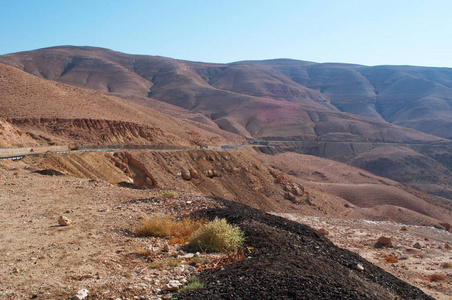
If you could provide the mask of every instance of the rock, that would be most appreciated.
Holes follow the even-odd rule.
[[[418,242],[416,242],[413,246],[413,248],[420,249],[422,248],[421,244]]]
[[[406,226],[402,226],[400,230],[403,231],[407,231],[408,230]]]
[[[68,226],[73,224],[72,220],[71,220],[68,218],[64,216],[60,216],[60,218],[58,220],[58,224],[62,226]]]
[[[297,196],[302,196],[304,193],[304,189],[302,185],[294,183],[289,183],[284,186],[284,188],[285,190]]]
[[[190,171],[188,170],[182,170],[181,174],[183,179],[189,181],[187,180],[191,180],[192,177]]]
[[[191,177],[195,179],[197,179],[199,176],[199,174],[197,170],[191,169],[190,172]]]
[[[377,241],[377,242],[374,246],[375,248],[388,247],[393,247],[393,245],[391,239],[387,237],[381,236]]]
[[[212,178],[213,178],[214,174],[213,176],[213,171],[211,170],[208,170],[204,171],[204,173],[207,177]]]
[[[153,184],[153,183],[151,179],[147,177],[146,178],[145,183],[149,186],[151,186],[152,188]]]
[[[329,233],[326,229],[322,228],[321,228],[317,230],[319,231],[318,232],[321,234],[325,235],[329,235]]]
[[[88,296],[88,292],[90,292],[86,289],[81,289],[83,290],[79,290],[71,299],[72,300],[80,300],[84,299]]]
[[[290,192],[286,192],[285,194],[285,198],[289,200],[294,201],[296,200],[296,196],[292,193]]]
[[[444,250],[445,249],[451,250],[452,249],[451,245],[450,247],[447,242],[446,242],[444,246]]]
[[[355,207],[351,204],[347,203],[343,205],[345,206],[343,207],[349,208],[353,208]]]
[[[182,283],[180,281],[176,280],[170,280],[168,283],[163,286],[163,290],[168,291],[175,291],[179,289],[182,285]]]
[[[170,250],[170,246],[167,244],[165,244],[162,250],[166,252],[169,252]]]
[[[356,267],[357,270],[362,272],[363,270],[364,272],[364,267],[360,264],[358,263]]]

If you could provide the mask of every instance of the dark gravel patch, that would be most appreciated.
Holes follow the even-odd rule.
[[[38,170],[33,172],[33,173],[37,173],[42,175],[55,176],[61,176],[65,175],[65,174],[53,169],[44,169],[42,170]]]
[[[116,184],[119,185],[117,186],[133,189],[141,189],[141,190],[145,189],[145,188],[134,184],[129,182],[123,181]]]
[[[199,279],[206,285],[202,289],[184,292],[174,296],[180,299],[433,299],[417,288],[399,279],[351,252],[337,247],[310,227],[233,202],[217,198],[214,198],[226,207],[206,210],[197,213],[210,219],[216,217],[225,218],[231,223],[238,225],[245,231],[247,240],[245,247],[255,248],[246,260],[233,263],[223,268],[201,272]],[[358,263],[364,267],[364,272],[356,269]]]

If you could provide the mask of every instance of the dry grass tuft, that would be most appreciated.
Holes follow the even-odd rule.
[[[175,191],[169,190],[165,190],[167,191],[164,191],[161,195],[162,198],[166,199],[170,199],[177,198],[179,197],[179,193]]]
[[[148,267],[152,269],[171,269],[177,267],[181,264],[181,259],[179,258],[175,258],[169,257],[171,258],[166,258],[157,260],[152,262],[148,264]]]
[[[183,218],[179,220],[175,220],[167,215],[163,217],[153,217],[149,219],[145,219],[141,220],[139,225],[135,228],[134,233],[137,236],[171,237],[170,243],[183,243],[188,241],[189,237],[205,223],[205,220],[203,219],[194,220],[190,218]]]
[[[193,234],[189,239],[190,247],[194,250],[204,252],[212,252],[233,251],[242,245],[245,239],[243,231],[239,227],[231,225],[224,219],[215,218],[214,220],[205,224],[195,232]]]

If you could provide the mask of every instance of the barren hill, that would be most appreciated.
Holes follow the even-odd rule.
[[[211,64],[178,60],[161,57],[130,55],[100,48],[64,46],[0,56],[0,61],[39,77],[95,90],[112,95],[120,96],[135,104],[153,108],[181,119],[195,120],[198,127],[202,123],[204,136],[210,130],[225,137],[224,130],[252,139],[285,141],[279,146],[280,150],[312,154],[350,163],[389,178],[413,185],[436,194],[451,198],[452,173],[450,140],[445,140],[439,137],[450,138],[451,102],[451,70],[446,68],[428,68],[401,66],[387,66],[371,67],[342,64],[325,64],[283,59],[263,61],[248,61],[226,64]],[[387,166],[396,165],[401,167],[378,170],[374,168],[384,151],[388,161]],[[412,153],[402,158],[395,149],[406,146]],[[178,126],[158,126],[179,136],[182,132],[174,132]],[[414,171],[425,176],[407,176]],[[411,149],[417,153],[414,160]]]
[[[379,117],[374,120],[340,112],[339,108],[345,102],[359,105],[374,101],[375,89],[358,70],[364,73],[364,67],[351,65],[326,65],[295,61],[241,62],[230,64],[209,64],[183,61],[160,57],[129,55],[105,49],[88,47],[67,47],[50,48],[1,56],[0,61],[16,67],[36,76],[117,95],[152,98],[207,115],[222,128],[245,136],[264,139],[273,138],[293,139],[309,138],[385,141],[415,140],[426,141],[438,140],[433,137],[392,125],[381,120],[386,119],[394,123],[405,123],[387,118]],[[448,85],[446,69],[442,83]],[[376,134],[382,127],[387,129],[384,134]],[[373,117],[383,108],[376,108]],[[447,96],[447,89],[440,92]],[[442,109],[442,113],[447,113],[447,109]],[[344,111],[359,112],[345,109]],[[429,120],[437,117],[432,115]]]
[[[145,144],[149,143],[183,145],[226,143],[230,140],[240,141],[240,137],[222,131],[207,124],[201,124],[191,121],[184,121],[131,103],[123,99],[105,95],[101,93],[41,79],[9,66],[0,63],[0,76],[1,88],[0,93],[1,117],[21,128],[37,140],[41,140],[45,143],[81,143],[134,144],[138,143]]]

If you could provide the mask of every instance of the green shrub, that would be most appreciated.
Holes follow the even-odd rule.
[[[196,231],[189,239],[190,246],[194,251],[210,252],[233,251],[244,243],[244,234],[239,227],[231,225],[224,219],[215,218],[214,220],[205,224]]]
[[[204,284],[200,282],[197,276],[192,276],[188,279],[188,283],[183,286],[180,290],[180,291],[184,292],[182,291],[194,290],[199,289],[204,287]]]

